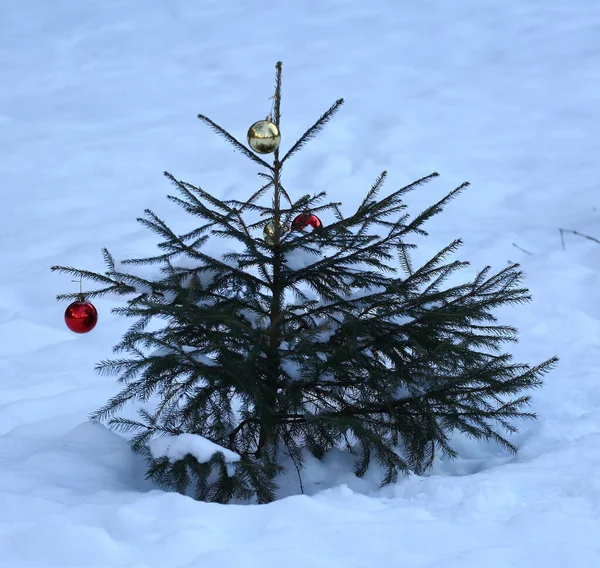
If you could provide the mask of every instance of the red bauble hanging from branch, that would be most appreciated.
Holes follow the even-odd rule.
[[[307,227],[307,226],[311,226],[313,229],[322,227],[322,223],[320,219],[314,214],[309,212],[305,212],[297,216],[292,222],[292,228],[295,230],[301,231]]]
[[[82,296],[81,300],[71,303],[67,308],[64,315],[65,322],[68,328],[75,333],[82,334],[90,332],[96,325],[98,320],[98,313],[94,305],[86,300]]]
[[[66,309],[64,315],[64,319],[67,326],[71,331],[80,334],[88,333],[96,326],[98,319],[98,313],[94,305],[90,302],[86,300],[83,291],[82,276],[79,280],[80,286],[80,291],[78,300],[70,304]]]

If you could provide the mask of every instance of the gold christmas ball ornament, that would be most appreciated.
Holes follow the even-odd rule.
[[[271,246],[274,244],[275,226],[272,219],[263,229],[263,238],[266,243]],[[279,234],[280,238],[282,237],[287,230],[287,228],[284,223],[280,221],[279,226],[280,226],[280,230]]]
[[[256,152],[262,154],[266,154],[271,153],[278,149],[281,138],[280,133],[276,125],[267,119],[268,120],[261,120],[256,122],[249,128],[247,136],[250,147]]]

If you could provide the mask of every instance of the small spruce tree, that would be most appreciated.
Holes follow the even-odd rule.
[[[98,372],[118,375],[122,390],[91,416],[93,420],[107,420],[111,427],[130,434],[132,449],[148,458],[148,476],[163,486],[207,501],[255,500],[261,503],[273,501],[285,456],[289,456],[300,476],[307,452],[320,459],[336,447],[355,455],[355,475],[363,476],[374,458],[384,469],[383,484],[393,483],[400,472],[422,472],[431,465],[436,452],[455,457],[449,436],[456,430],[477,439],[493,440],[512,451],[516,449],[503,432],[515,432],[515,419],[531,418],[526,391],[541,384],[541,378],[557,360],[553,358],[533,367],[512,362],[502,344],[516,341],[516,328],[498,324],[493,312],[497,307],[529,301],[518,265],[511,265],[493,274],[487,266],[472,280],[450,286],[444,283],[468,264],[447,258],[461,245],[456,239],[421,266],[412,265],[410,236],[427,234],[422,226],[469,184],[465,183],[419,214],[410,217],[402,200],[405,194],[437,176],[436,172],[380,198],[380,192],[387,173],[380,174],[355,211],[346,216],[341,203],[325,202],[325,192],[296,198],[282,186],[282,170],[287,161],[324,127],[344,102],[338,99],[281,157],[277,148],[270,164],[205,116],[198,117],[259,167],[265,183],[245,200],[221,200],[205,190],[165,173],[180,194],[168,198],[199,220],[197,229],[182,235],[174,231],[149,209],[139,221],[162,238],[157,256],[125,260],[119,270],[111,254],[104,248],[105,273],[54,265],[55,270],[99,283],[100,288],[86,294],[89,299],[111,293],[132,295],[125,305],[113,311],[136,320],[113,350],[121,357],[98,363]],[[177,460],[151,454],[150,444],[157,436],[195,434],[238,454],[239,460],[231,465],[219,451],[203,464],[190,453]],[[328,222],[312,230],[290,231],[294,219],[307,212]],[[280,128],[281,66],[278,62],[271,122]],[[139,411],[139,421],[117,416],[118,411],[131,402],[153,403]],[[216,238],[238,242],[235,252],[210,254]],[[148,280],[125,266],[157,265],[156,277]],[[265,241],[261,233],[270,222],[271,234]],[[165,324],[149,329],[148,324],[159,319]],[[80,294],[63,294],[58,299],[74,299]]]

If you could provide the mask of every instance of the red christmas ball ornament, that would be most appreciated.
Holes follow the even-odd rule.
[[[320,219],[315,215],[307,212],[299,215],[293,220],[292,225],[292,229],[301,231],[308,226],[311,226],[313,229],[322,227],[322,223]]]
[[[98,320],[98,314],[95,306],[91,303],[83,299],[72,303],[67,307],[64,315],[65,323],[70,330],[76,333],[82,334],[90,332],[96,325]]]

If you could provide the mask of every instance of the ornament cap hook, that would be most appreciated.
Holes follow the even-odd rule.
[[[83,292],[83,278],[81,275],[79,279],[70,281],[75,283],[79,282],[80,286],[80,289],[78,298],[80,302],[84,302],[86,298],[84,293]]]

